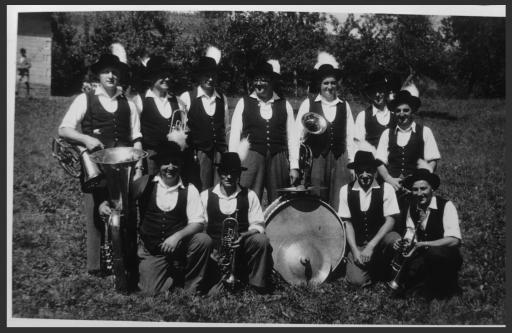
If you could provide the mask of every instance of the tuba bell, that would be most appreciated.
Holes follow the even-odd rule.
[[[130,270],[130,265],[134,259],[136,246],[136,234],[135,230],[130,230],[128,225],[129,207],[128,208],[130,182],[132,174],[132,168],[139,160],[147,156],[147,153],[141,150],[129,147],[117,147],[100,150],[91,154],[91,160],[99,165],[105,175],[108,190],[110,206],[112,212],[105,226],[105,240],[100,259],[102,267],[107,270],[111,270],[115,277],[115,289],[121,292],[129,291],[130,285],[129,285],[132,274]]]

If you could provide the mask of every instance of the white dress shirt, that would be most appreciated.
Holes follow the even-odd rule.
[[[363,110],[357,114],[355,125],[355,138],[361,141],[366,140],[366,130],[365,126],[366,114],[366,110]],[[383,110],[381,110],[372,105],[372,116],[376,117],[377,122],[383,126],[387,126],[389,124],[391,113],[386,105]]]
[[[354,141],[354,122],[350,106],[348,102],[344,102],[346,107],[346,145],[347,157],[351,163],[353,160],[355,152]],[[320,101],[325,118],[330,123],[335,120],[337,109],[337,103],[344,103],[338,98],[332,101],[328,101],[319,94],[315,99],[315,102]],[[308,97],[302,103],[299,109],[296,120],[296,135],[298,142],[295,144],[299,145],[301,140],[305,134],[301,119],[304,114],[310,111],[310,102]]]
[[[454,237],[461,240],[461,234],[459,224],[459,219],[457,211],[454,205],[451,201],[447,201],[444,208],[443,217],[442,221],[443,221],[444,234],[443,237]],[[425,230],[427,226],[428,220],[431,210],[436,210],[438,209],[436,196],[433,196],[429,205],[426,212],[426,218],[422,222],[420,226],[421,230]],[[410,214],[410,209],[407,213],[406,224],[406,233],[404,238],[411,240],[413,238],[415,227]]]
[[[166,212],[173,210],[176,206],[178,199],[178,190],[185,187],[180,179],[178,183],[174,186],[169,187],[162,181],[159,175],[158,175],[153,178],[153,182],[157,182],[156,201],[157,207],[163,211]],[[186,212],[188,223],[204,223],[204,210],[201,202],[199,193],[195,186],[190,183],[187,188],[187,203]]]
[[[170,102],[169,103],[169,98],[171,98],[171,96],[167,94],[165,97],[161,97],[156,95],[155,94],[150,88],[146,92],[145,97],[148,98],[153,98],[154,101],[157,108],[159,112],[164,118],[168,119],[172,116],[172,112],[174,111]],[[186,110],[186,106],[185,105],[181,100],[182,99],[177,98],[177,102],[180,109]]]
[[[201,98],[202,103],[205,111],[209,116],[213,116],[215,114],[216,106],[216,98],[221,98],[224,100],[224,104],[225,114],[229,114],[228,107],[228,103],[227,99],[225,95],[220,95],[215,89],[211,97],[207,95],[205,91],[199,86],[197,88],[197,98]],[[190,109],[191,103],[191,97],[189,91],[183,93],[183,94],[179,96],[180,100],[183,102],[187,111]]]
[[[296,139],[294,117],[292,106],[286,100],[287,124],[286,122],[287,136],[287,140],[289,157],[290,169],[298,169],[299,146]],[[241,135],[243,127],[243,119],[242,115],[244,110],[244,99],[240,98],[235,108],[231,122],[231,131],[229,141],[229,152],[236,152],[241,139]],[[272,98],[265,102],[258,98],[254,91],[250,96],[258,101],[260,111],[260,115],[263,119],[268,120],[272,118],[273,114],[272,106],[274,102],[280,98],[274,91]]]
[[[387,183],[383,183],[383,213],[385,217],[397,214],[401,213],[400,212],[395,192],[392,186]],[[358,182],[356,181],[351,191],[355,191],[359,192],[360,208],[363,213],[368,210],[370,206],[372,195],[372,189],[379,189],[380,185],[374,180],[368,191],[364,191],[360,186]],[[342,218],[348,219],[352,218],[348,204],[348,184],[345,184],[340,190],[338,215]]]
[[[388,129],[384,130],[380,138],[377,150],[376,158],[383,162],[384,164],[388,164],[388,153],[389,143],[389,131],[393,130],[397,132],[397,146],[404,147],[408,143],[411,136],[411,133],[416,132],[416,123],[412,122],[411,126],[404,130],[397,126],[393,129]],[[423,126],[424,154],[424,159],[427,161],[437,160],[441,158],[441,156],[436,142],[432,132],[429,127]]]
[[[87,110],[87,97],[85,93],[82,93],[75,98],[64,117],[59,127],[60,128],[72,128],[76,130],[79,126],[84,118]],[[114,113],[118,107],[117,97],[122,94],[122,90],[117,90],[116,95],[110,97],[102,86],[98,86],[95,90],[94,94],[98,97],[100,103],[107,112]],[[127,100],[130,110],[131,141],[141,137],[139,115],[133,102]]]
[[[264,217],[259,200],[255,192],[249,189],[248,190],[248,200],[249,204],[248,211],[248,218],[249,226],[248,230],[256,230],[260,233],[264,233]],[[222,192],[219,183],[211,191],[219,197],[219,208],[222,213],[229,216],[235,212],[237,205],[237,195],[240,193],[241,189],[238,185],[237,190],[229,196],[227,196]],[[201,199],[204,209],[204,220],[208,223],[207,209],[208,199],[208,190],[206,190],[201,193]]]

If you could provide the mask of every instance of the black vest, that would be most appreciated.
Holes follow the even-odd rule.
[[[447,201],[443,198],[436,196],[437,204],[437,209],[431,209],[430,212],[425,230],[421,230],[418,226],[417,235],[417,241],[431,241],[443,238],[444,236],[444,230],[443,221],[444,209]],[[407,208],[406,212],[409,210]]]
[[[361,211],[359,195],[359,191],[352,191],[355,181],[348,184],[348,193],[347,197],[348,205],[351,215],[351,220],[355,235],[356,243],[357,246],[363,246],[371,240],[377,233],[384,223],[385,219],[383,211],[384,184],[380,184],[380,189],[372,189],[371,200],[370,206],[366,212]]]
[[[275,100],[272,104],[272,119],[266,120],[261,117],[258,102],[254,97],[244,96],[244,108],[242,116],[243,127],[242,130],[242,137],[249,137],[249,141],[251,145],[250,149],[264,155],[269,151],[273,155],[283,151],[287,151],[288,147],[287,138],[287,116],[286,103],[285,99]]]
[[[325,157],[331,150],[336,158],[337,158],[345,152],[346,148],[346,131],[347,123],[346,125],[347,111],[345,102],[337,103],[336,115],[332,123],[327,122],[327,127],[324,133],[317,135],[307,135],[306,144],[310,147],[315,158],[321,154]],[[325,117],[320,100],[316,102],[314,97],[309,97],[310,101],[310,106],[309,111]]]
[[[191,146],[204,152],[208,152],[214,149],[219,152],[223,152],[227,150],[227,145],[225,137],[225,107],[223,98],[216,97],[216,108],[213,116],[209,116],[205,110],[201,98],[197,98],[197,87],[193,91],[189,92],[190,98],[190,107],[188,113],[189,141]]]
[[[423,125],[416,124],[416,131],[411,133],[410,138],[406,146],[400,147],[397,143],[397,133],[396,128],[389,128],[388,161],[388,166],[387,168],[390,175],[395,178],[401,175],[406,176],[412,173],[417,167],[417,160],[424,157],[424,150],[423,129]]]
[[[150,177],[147,185],[139,201],[141,213],[141,224],[139,229],[142,241],[149,252],[154,255],[161,254],[160,246],[167,238],[183,228],[187,225],[187,217],[186,212],[188,188],[180,188],[179,190],[177,203],[174,209],[168,212],[165,212],[158,208],[156,201],[157,183]]]
[[[208,189],[208,203],[206,208],[208,216],[207,234],[216,242],[219,242],[222,234],[222,223],[225,218],[230,217],[236,217],[233,215],[226,215],[221,212],[219,205],[219,196],[213,193],[212,189]],[[239,233],[247,231],[249,226],[248,217],[249,204],[248,199],[248,192],[247,188],[243,188],[237,195],[237,211],[238,229]]]
[[[131,124],[130,117],[131,111],[128,102],[125,97],[121,95],[117,97],[118,105],[117,109],[113,114],[104,109],[100,102],[98,96],[94,92],[86,93],[87,103],[87,109],[84,117],[81,123],[82,133],[92,136],[98,139],[108,148],[119,146],[131,146]]]
[[[387,125],[383,125],[378,122],[377,117],[373,115],[373,107],[371,106],[365,110],[365,130],[366,134],[365,139],[367,141],[375,147],[377,147],[380,139],[381,135],[385,129],[389,128],[391,129],[395,127],[396,123],[394,112],[390,112],[390,117],[389,121]]]
[[[141,130],[143,138],[142,142],[144,148],[151,149],[155,149],[163,143],[167,141],[167,134],[169,133],[170,129],[173,124],[171,124],[172,116],[168,118],[163,117],[159,111],[155,103],[155,99],[147,96],[143,101],[143,108],[140,116]],[[176,97],[172,95],[168,100],[173,111],[179,108]],[[181,119],[181,115],[178,113],[174,118],[174,122]]]

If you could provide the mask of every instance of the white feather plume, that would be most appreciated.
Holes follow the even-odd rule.
[[[117,56],[121,62],[125,63],[126,65],[127,61],[127,56],[126,51],[123,45],[119,43],[114,43],[110,45],[111,52],[112,54]]]
[[[272,66],[274,74],[275,73],[280,74],[280,64],[278,60],[274,59],[270,59],[266,62],[268,63]]]
[[[247,137],[241,139],[237,149],[237,153],[239,156],[241,161],[243,162],[247,156],[250,148],[250,143]]]
[[[431,165],[429,165],[427,161],[423,159],[419,158],[421,159],[418,159],[417,166],[418,169],[425,169],[429,171],[431,173],[433,173],[433,169]]]
[[[405,90],[409,92],[411,95],[419,98],[419,91],[415,84],[412,82],[411,82],[405,86],[402,87],[401,90]]]
[[[167,137],[168,141],[177,143],[180,147],[182,151],[188,147],[187,142],[186,144],[187,139],[187,135],[188,136],[185,131],[178,128],[179,129],[173,129],[168,133]]]
[[[213,46],[209,46],[206,52],[206,57],[209,57],[214,59],[217,65],[219,64],[221,56],[221,51],[217,48]]]
[[[376,148],[366,140],[355,140],[356,146],[356,151],[364,151],[371,152],[375,158],[376,156]]]
[[[322,52],[324,51],[318,53],[317,62],[314,67],[314,69],[318,69],[321,65],[327,64],[332,65],[335,69],[339,69],[339,64],[334,57],[334,56],[326,52]]]

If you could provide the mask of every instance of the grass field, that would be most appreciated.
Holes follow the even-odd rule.
[[[438,192],[454,201],[459,213],[463,238],[462,250],[464,263],[460,276],[463,295],[447,300],[426,301],[420,298],[401,300],[388,298],[389,292],[382,283],[365,290],[352,290],[340,279],[314,288],[279,285],[273,295],[258,295],[247,289],[238,293],[207,297],[191,296],[179,290],[153,297],[116,294],[112,278],[97,278],[85,274],[85,223],[81,213],[82,194],[78,191],[78,181],[68,177],[51,157],[49,139],[56,134],[58,125],[72,99],[55,97],[43,99],[17,99],[15,113],[13,194],[12,313],[15,318],[88,319],[146,321],[252,323],[365,324],[505,324],[505,183],[504,154],[505,100],[423,100],[421,121],[432,128],[442,154],[438,170],[442,182]],[[354,113],[362,109],[352,104]]]

